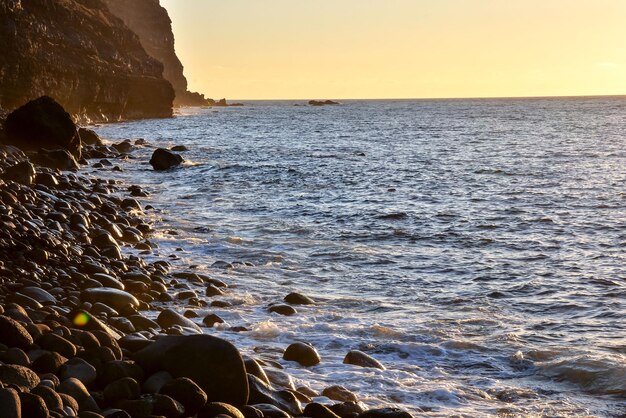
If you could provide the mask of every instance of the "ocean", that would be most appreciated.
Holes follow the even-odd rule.
[[[297,387],[306,386],[318,392],[337,383],[353,391],[368,406],[399,405],[422,417],[537,417],[626,416],[626,97],[524,99],[345,101],[339,106],[310,107],[291,101],[250,101],[243,108],[181,108],[174,119],[136,121],[98,126],[97,133],[110,142],[143,138],[148,144],[133,151],[131,159],[118,163],[123,171],[92,169],[98,175],[142,186],[152,194],[142,202],[156,208],[148,211],[159,232],[150,240],[159,246],[148,258],[167,258],[177,269],[191,266],[231,285],[223,299],[232,307],[200,309],[200,318],[212,311],[226,320],[226,324],[205,331],[231,341],[245,353],[280,362]],[[280,352],[292,341],[310,342],[320,352],[322,363],[309,369],[281,360]],[[186,146],[184,167],[155,173],[147,162],[155,147]],[[317,305],[298,307],[296,316],[281,316],[267,311],[269,303],[278,302],[293,290],[315,298]],[[360,349],[384,363],[386,371],[342,364],[343,357],[351,349]],[[248,331],[234,332],[228,328],[241,326]]]

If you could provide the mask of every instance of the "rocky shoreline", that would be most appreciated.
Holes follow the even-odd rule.
[[[167,260],[145,261],[129,248],[149,253],[154,244],[149,239],[155,227],[149,213],[153,208],[138,201],[148,194],[139,187],[81,174],[77,163],[105,166],[118,159],[126,159],[138,143],[103,144],[91,130],[60,131],[54,127],[67,126],[69,115],[52,112],[48,102],[37,115],[27,111],[18,124],[11,113],[5,126],[13,126],[10,131],[0,133],[4,145],[0,145],[0,217],[3,225],[0,231],[0,418],[79,417],[216,417],[249,418],[303,416],[315,418],[411,418],[408,412],[393,408],[367,410],[354,394],[340,386],[330,386],[319,394],[306,387],[296,388],[277,361],[244,356],[229,342],[211,335],[211,327],[224,321],[212,313],[200,319],[198,310],[223,303],[209,298],[229,293],[228,283],[198,272],[177,270]],[[308,368],[323,361],[313,346],[298,341],[286,347],[282,358]],[[295,314],[293,306],[317,303],[305,296],[294,292],[269,308],[268,313]],[[349,352],[343,362],[358,366],[384,369],[383,365],[360,351]],[[20,126],[37,127],[27,139],[20,138]],[[36,148],[29,140],[38,135]]]

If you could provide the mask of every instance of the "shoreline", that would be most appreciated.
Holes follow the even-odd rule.
[[[77,172],[63,172],[33,165],[21,151],[11,146],[3,146],[1,195],[3,223],[1,255],[2,283],[0,326],[0,383],[0,416],[12,417],[10,410],[21,406],[22,416],[31,416],[28,408],[47,411],[50,416],[63,416],[73,410],[81,416],[125,416],[118,409],[124,409],[134,417],[154,415],[181,416],[181,408],[187,406],[187,414],[209,417],[225,414],[232,417],[295,416],[305,414],[314,418],[409,417],[407,412],[394,409],[366,411],[354,394],[342,387],[333,386],[321,393],[294,387],[289,376],[280,371],[280,363],[244,357],[233,345],[205,334],[193,309],[208,306],[207,298],[228,292],[228,283],[190,270],[175,271],[166,259],[148,262],[124,249],[130,246],[143,253],[152,249],[149,239],[154,226],[139,199],[147,195],[141,188]],[[85,158],[105,160],[124,158],[132,149],[131,143],[86,147]],[[282,356],[306,367],[321,361],[314,348],[297,343]],[[302,295],[293,294],[267,312],[290,313],[294,305],[316,303]],[[368,355],[352,353],[354,364],[378,367]],[[184,357],[165,358],[170,351],[183,352],[199,361],[187,365]],[[227,366],[208,358],[207,352],[212,350],[219,356],[228,357]],[[199,400],[192,406],[180,392],[196,392]],[[210,314],[201,321],[207,326],[222,321],[218,316]],[[185,314],[168,308],[176,305],[184,300]],[[239,410],[209,403],[210,401],[231,403]],[[326,399],[330,409],[312,400],[321,396]],[[150,351],[166,340],[168,347]],[[205,375],[220,375],[217,383]],[[184,376],[195,378],[196,382],[185,381]]]

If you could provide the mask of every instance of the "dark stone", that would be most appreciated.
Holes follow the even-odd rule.
[[[338,403],[331,406],[330,409],[336,414],[343,418],[355,418],[365,410],[357,403],[353,402],[344,402],[342,403]]]
[[[265,383],[269,385],[270,383],[267,375],[259,363],[255,359],[246,357],[244,361],[247,373],[254,375]]]
[[[101,146],[103,144],[100,138],[96,132],[90,129],[84,128],[79,128],[78,131],[82,143],[86,145]]]
[[[182,404],[184,407],[186,414],[191,416],[197,413],[207,402],[207,395],[195,382],[188,378],[184,377],[179,377],[163,385],[160,390],[160,393],[168,396]]]
[[[0,343],[4,344],[9,347],[16,347],[24,349],[28,349],[33,343],[33,339],[26,329],[18,322],[11,318],[0,314]]]
[[[81,411],[100,412],[100,409],[91,395],[82,382],[74,378],[69,378],[60,383],[56,391],[61,395],[65,405],[65,398],[62,394],[68,395],[76,401]]]
[[[112,405],[116,404],[120,401],[137,399],[141,393],[141,389],[137,381],[130,377],[125,377],[108,384],[104,389],[103,394],[105,401]]]
[[[263,413],[263,412],[258,409],[248,405],[239,408],[245,418],[264,418]]]
[[[9,388],[0,388],[0,416],[3,418],[22,418],[21,411],[21,404],[18,392],[13,389]]]
[[[186,146],[182,145],[178,145],[170,148],[171,151],[178,152],[182,152],[189,151],[189,150]]]
[[[54,333],[46,333],[37,338],[36,343],[42,348],[46,350],[58,353],[66,358],[70,358],[75,356],[77,351],[75,346],[71,342],[60,336]]]
[[[295,292],[293,292],[284,297],[284,301],[290,304],[295,305],[310,305],[315,304],[315,301],[309,297]]]
[[[8,144],[16,146],[24,150],[53,149],[65,149],[77,158],[81,156],[81,141],[77,131],[77,128],[72,119],[62,106],[53,99],[47,96],[43,96],[38,99],[31,101],[9,114],[5,122],[5,128],[8,139]]]
[[[246,404],[248,399],[248,383],[243,360],[237,349],[230,342],[208,335],[195,335],[191,336],[173,336],[163,337],[144,349],[134,354],[134,358],[149,374],[163,369],[176,377],[187,377],[194,381],[208,396],[208,401],[224,402],[237,406]]]
[[[302,412],[302,406],[298,400],[292,392],[285,390],[281,390],[277,391],[272,389],[270,385],[264,382],[254,375],[248,374],[248,382],[250,390],[249,400],[248,404],[270,404],[275,406],[294,415],[300,415]]]
[[[219,415],[221,415],[233,418],[244,418],[244,416],[240,410],[233,406],[228,404],[217,402],[212,402],[207,404],[202,408],[198,414],[198,418],[214,418]]]
[[[412,418],[412,415],[408,412],[404,410],[397,408],[383,408],[379,409],[374,409],[366,411],[360,414],[357,418]]]
[[[339,416],[325,406],[321,404],[315,403],[310,403],[305,407],[304,411],[304,415],[311,418],[339,418]]]
[[[176,312],[170,309],[166,309],[159,314],[156,321],[163,329],[168,328],[177,325],[182,327],[191,329],[198,333],[202,333],[201,328],[191,320]]]
[[[288,347],[284,353],[283,358],[284,360],[297,362],[303,366],[308,367],[313,366],[320,363],[321,359],[315,348],[310,345],[301,342],[297,342],[292,344]]]
[[[40,385],[32,389],[30,393],[37,395],[43,399],[47,407],[50,411],[61,409],[63,404],[61,397],[51,388],[40,384]]]
[[[6,385],[13,385],[22,389],[23,390],[30,390],[39,384],[40,379],[35,372],[30,369],[23,366],[15,365],[0,365],[0,381]]]
[[[280,304],[276,305],[273,305],[268,308],[268,311],[280,314],[280,315],[289,316],[295,315],[297,312],[294,308],[288,305],[285,305]]]
[[[67,360],[66,358],[55,352],[46,352],[34,360],[32,367],[33,370],[39,373],[57,373],[60,368]]]
[[[167,170],[175,167],[179,165],[183,162],[183,158],[179,155],[173,153],[168,150],[161,148],[155,150],[149,162],[153,166],[154,170]]]
[[[385,368],[382,364],[372,357],[361,351],[357,350],[352,350],[346,355],[343,361],[344,364],[349,364],[356,365],[361,367],[376,368],[383,370],[385,370]]]
[[[222,318],[215,314],[209,314],[203,319],[203,323],[208,327],[212,327],[217,323],[224,323],[224,321]]]
[[[86,300],[94,303],[97,302],[103,303],[119,311],[130,308],[139,308],[139,301],[133,296],[131,294],[121,290],[113,288],[108,288],[104,287],[102,288],[91,288],[83,291],[83,295]]]
[[[208,297],[223,295],[225,293],[220,289],[212,284],[208,284],[206,288],[205,295]]]
[[[312,100],[307,103],[311,106],[320,106],[333,105],[337,105],[340,103],[330,100],[321,101],[313,100]]]
[[[47,407],[43,399],[37,395],[31,393],[21,392],[19,395],[21,403],[21,413],[24,418],[49,418],[49,412]]]
[[[291,415],[283,410],[274,405],[270,404],[255,404],[251,406],[253,406],[258,410],[260,410],[265,418],[291,418]]]
[[[35,167],[29,162],[25,161],[16,164],[5,169],[4,173],[2,175],[2,179],[14,181],[21,184],[27,185],[31,185],[35,180]]]
[[[358,402],[356,395],[344,387],[339,385],[333,385],[323,390],[322,395],[330,399],[342,402]]]
[[[177,401],[166,395],[158,394],[153,395],[153,414],[156,416],[172,417],[173,418],[181,417],[184,415],[188,415],[183,405]]]
[[[76,170],[79,168],[79,164],[73,155],[67,150],[61,149],[51,150],[41,149],[33,159],[36,163],[42,166],[63,171]]]

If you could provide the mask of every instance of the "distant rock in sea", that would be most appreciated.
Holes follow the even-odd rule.
[[[338,105],[341,103],[330,100],[320,101],[315,100],[311,100],[307,103],[311,106],[319,106],[334,105]]]

